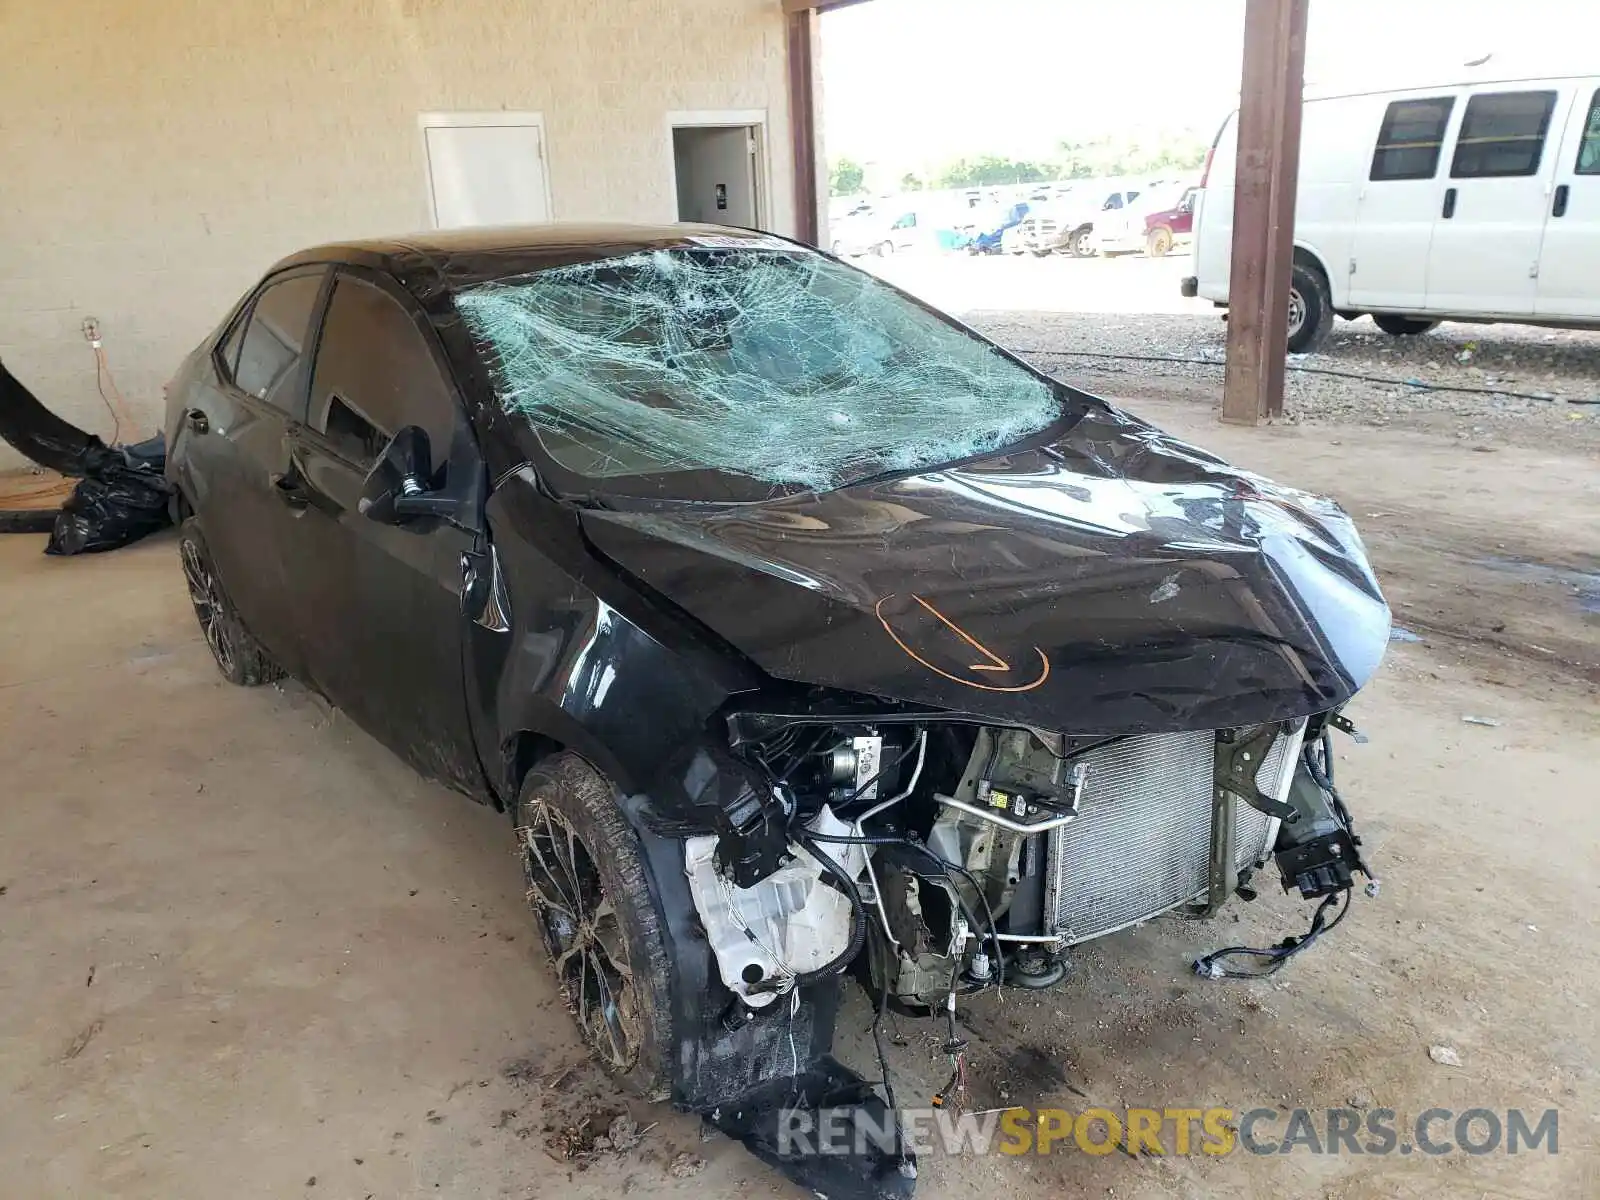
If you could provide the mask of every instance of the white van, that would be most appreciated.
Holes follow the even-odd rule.
[[[1306,99],[1303,110],[1289,339],[1291,351],[1313,351],[1328,334],[1334,314],[1351,319],[1366,313],[1393,335],[1422,333],[1444,319],[1600,328],[1600,75],[1500,80]],[[1208,160],[1196,213],[1191,275],[1182,281],[1182,293],[1227,305],[1230,268],[1238,113],[1224,123]]]

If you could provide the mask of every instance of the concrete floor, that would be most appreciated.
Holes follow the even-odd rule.
[[[564,1193],[799,1194],[727,1141],[702,1142],[688,1119],[635,1104],[640,1125],[658,1122],[638,1149],[579,1168],[561,1157],[562,1132],[580,1119],[626,1106],[589,1068],[535,947],[505,818],[426,783],[299,686],[237,690],[218,678],[193,623],[169,536],[92,559],[46,560],[38,537],[0,539],[0,1061],[0,1195],[24,1197],[520,1197]],[[1589,554],[1593,521],[1576,510],[1532,520],[1523,511],[1595,478],[1593,464],[1347,432],[1341,452],[1316,433],[1224,431],[1177,407],[1153,415],[1284,478],[1359,494],[1392,515],[1372,544],[1402,612],[1436,613],[1427,644],[1399,646],[1353,712],[1376,741],[1341,758],[1342,775],[1387,887],[1278,984],[1213,985],[1184,976],[1188,956],[1238,936],[1274,938],[1301,926],[1302,906],[1271,894],[1222,927],[1165,921],[1089,948],[1066,987],[1037,1002],[1009,997],[973,1005],[974,1067],[985,1095],[1026,1103],[1343,1104],[1359,1092],[1370,1105],[1562,1108],[1562,1153],[1555,1158],[1133,1160],[1128,1158],[929,1161],[923,1196],[1009,1191],[1031,1195],[1407,1197],[1594,1196],[1600,1092],[1595,901],[1600,822],[1594,778],[1600,737],[1594,686],[1529,654],[1442,633],[1462,594],[1492,605],[1510,630],[1581,648],[1595,626],[1542,589],[1474,592],[1504,584],[1494,572],[1470,574],[1457,544],[1526,530]],[[938,1066],[914,1024],[897,1056],[905,1103],[921,1103]],[[1407,516],[1404,491],[1456,510],[1457,523]],[[1457,1047],[1462,1069],[1431,1063],[1431,1043]],[[1494,716],[1497,728],[1461,724],[1467,713]],[[853,1013],[847,1049],[863,1048]]]

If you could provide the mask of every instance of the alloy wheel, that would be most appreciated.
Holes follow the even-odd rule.
[[[235,648],[232,623],[215,574],[192,541],[185,539],[180,546],[181,563],[193,607],[207,643],[216,660],[225,673],[232,673],[235,663]]]
[[[606,895],[591,854],[569,821],[547,804],[538,803],[529,811],[527,825],[519,831],[529,900],[534,906],[563,991],[590,1046],[610,1070],[625,1072],[636,1063],[640,1048],[640,1018],[637,994],[625,935],[611,899]]]

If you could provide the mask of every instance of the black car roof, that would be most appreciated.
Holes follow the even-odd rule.
[[[512,277],[551,268],[714,239],[772,245],[787,241],[760,231],[701,224],[559,223],[439,230],[390,237],[331,243],[302,250],[281,260],[272,270],[298,265],[333,262],[358,265],[390,274],[425,302],[440,294],[492,280]]]

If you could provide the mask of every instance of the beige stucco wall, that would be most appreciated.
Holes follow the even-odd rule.
[[[769,225],[783,233],[794,229],[783,23],[779,0],[93,0],[5,0],[0,9],[0,353],[11,370],[62,416],[109,437],[112,424],[96,392],[93,355],[80,330],[85,316],[98,318],[118,384],[151,429],[159,419],[162,382],[229,305],[276,257],[317,241],[425,228],[429,215],[419,113],[507,109],[543,113],[554,217],[670,221],[676,213],[669,111],[766,110]],[[0,443],[0,468],[20,461]]]

